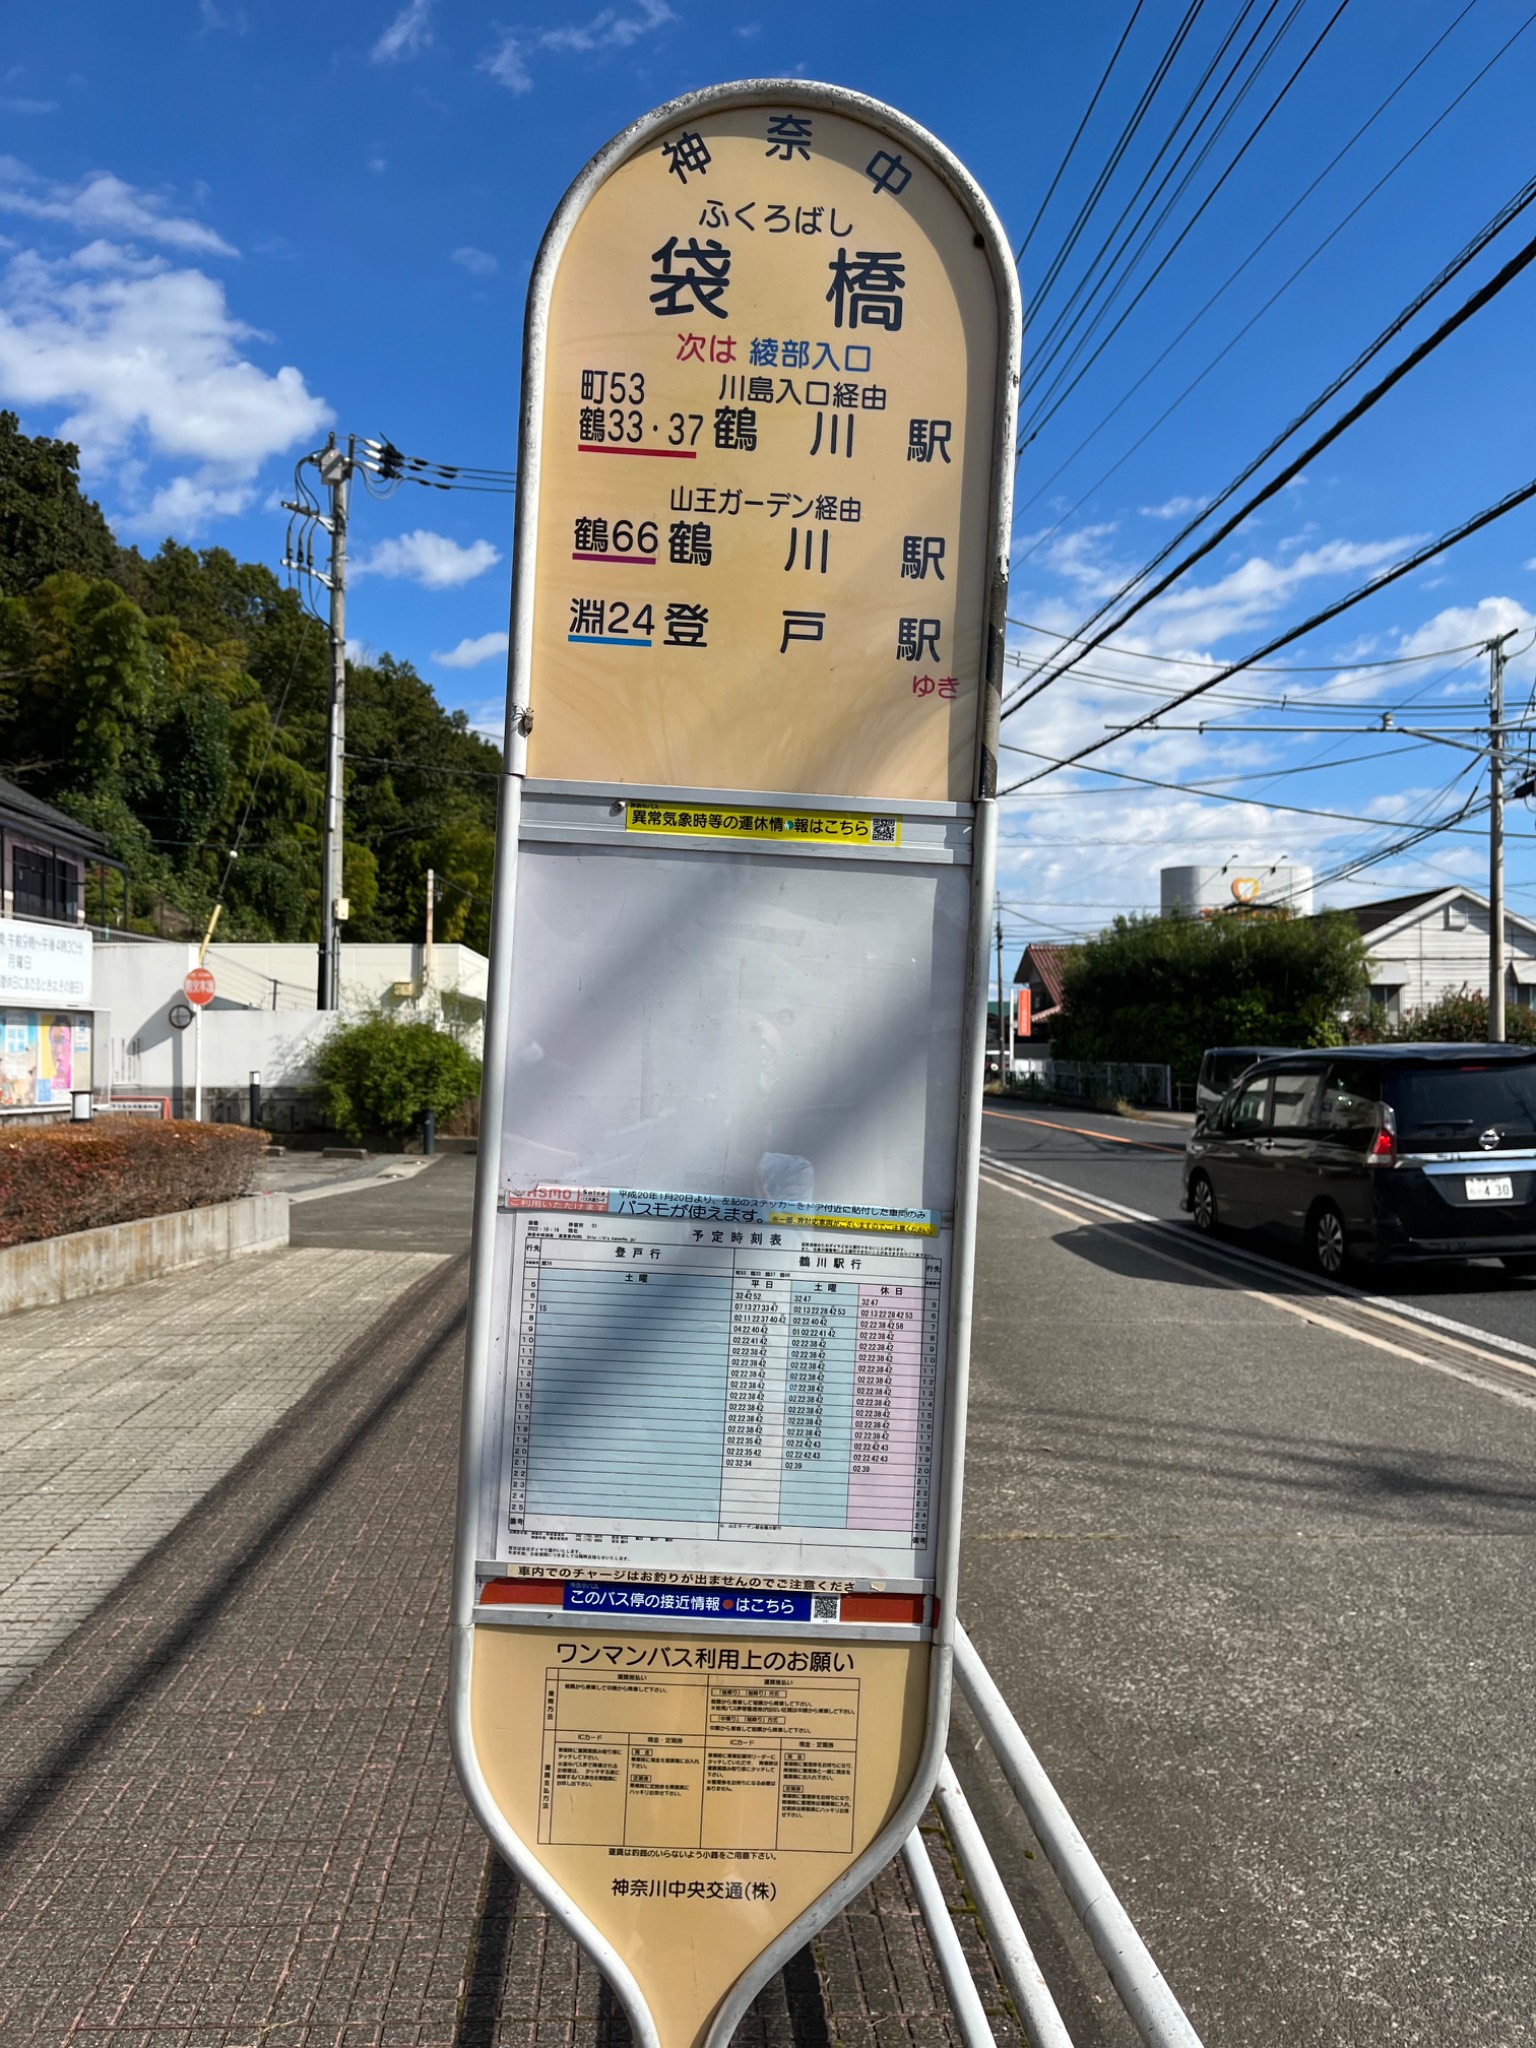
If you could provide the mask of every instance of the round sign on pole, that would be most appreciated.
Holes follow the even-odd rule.
[[[177,1001],[169,1008],[168,1021],[174,1030],[181,1031],[187,1029],[193,1022],[194,1012],[188,1004],[182,1001]]]
[[[204,967],[194,967],[184,976],[183,991],[187,1001],[199,1008],[205,1006],[213,1000],[216,990],[215,979],[212,971]]]
[[[1019,309],[1012,255],[984,195],[944,147],[898,112],[841,88],[781,80],[712,88],[646,114],[599,154],[574,183],[545,237],[528,298],[505,791],[499,829],[454,1597],[453,1750],[470,1803],[500,1850],[601,1966],[625,2004],[638,2048],[723,2048],[755,1990],[884,1865],[915,1825],[933,1788],[947,1737],[983,1060]],[[913,1019],[897,1053],[870,1036],[871,1017]],[[619,1032],[608,1000],[618,962],[627,996]]]

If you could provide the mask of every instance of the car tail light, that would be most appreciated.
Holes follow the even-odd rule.
[[[1367,1163],[1371,1165],[1389,1164],[1394,1162],[1396,1157],[1395,1116],[1389,1105],[1383,1105],[1381,1127],[1376,1133],[1368,1150]]]

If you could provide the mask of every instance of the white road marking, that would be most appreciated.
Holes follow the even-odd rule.
[[[1294,1284],[1319,1293],[1346,1298],[1373,1316],[1387,1320],[1410,1321],[1456,1337],[1472,1339],[1478,1352],[1490,1349],[1536,1364],[1536,1348],[1405,1302],[1395,1302],[1390,1309],[1383,1308],[1361,1290],[1342,1280],[1329,1282],[1307,1273],[1280,1267]],[[984,1165],[1128,1220],[1149,1224],[1161,1232],[1183,1234],[1183,1227],[1103,1196],[1088,1196],[1067,1185],[982,1151]],[[1262,1271],[1276,1272],[1276,1262],[1255,1251],[1203,1238],[1202,1245],[1210,1255]]]
[[[1371,1348],[1441,1373],[1499,1398],[1525,1406],[1536,1405],[1536,1396],[1519,1389],[1490,1384],[1488,1379],[1329,1317],[1305,1303],[1276,1296],[1188,1260],[1156,1244],[1142,1246],[1151,1256],[1221,1287]],[[1085,1221],[1081,1213],[1075,1215],[1009,1179],[999,1179],[983,1169],[980,1178],[988,1185],[1074,1223]],[[1465,1342],[1454,1347],[1479,1358],[1482,1363],[1502,1373],[1515,1373],[1536,1382],[1536,1368]],[[1112,1221],[1131,1220],[1159,1223],[1159,1219],[1082,1197],[1082,1209],[1108,1216]],[[1390,1322],[1391,1316],[1362,1301],[1361,1306]],[[1050,1184],[1056,1191],[1072,1194],[1057,1183]],[[1026,1178],[1017,1168],[1009,1171]],[[997,1164],[987,1157],[985,1166]]]

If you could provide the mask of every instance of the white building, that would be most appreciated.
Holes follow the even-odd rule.
[[[405,1018],[426,1017],[452,1031],[477,1058],[482,1051],[488,961],[474,949],[454,943],[425,947],[410,943],[342,945],[340,1010],[331,1014],[316,1009],[316,947],[311,944],[232,943],[210,947],[204,963],[214,976],[216,993],[197,1021],[181,1024],[183,978],[198,962],[198,944],[127,938],[97,941],[94,956],[98,1094],[168,1096],[171,1115],[192,1115],[200,1064],[205,1117],[244,1120],[252,1073],[260,1073],[265,1119],[273,1129],[302,1128],[312,1120],[315,1054],[329,1030],[382,1010]]]
[[[1458,884],[1348,909],[1367,943],[1371,958],[1371,999],[1382,1006],[1393,1023],[1451,993],[1487,994],[1490,924],[1487,899]],[[1505,912],[1506,1004],[1528,1008],[1536,1004],[1536,922]]]
[[[1161,869],[1160,914],[1205,917],[1243,907],[1284,907],[1299,915],[1310,915],[1313,908],[1313,869],[1281,858],[1274,861],[1233,859],[1222,864],[1169,867]]]

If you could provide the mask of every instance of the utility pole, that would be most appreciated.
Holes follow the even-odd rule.
[[[1003,967],[1003,930],[1000,894],[995,897],[996,924],[995,929],[996,946],[997,1000],[998,1075],[1000,1084],[1005,1080],[1004,996]]]
[[[340,449],[333,434],[317,459],[320,478],[330,497],[329,531],[331,543],[329,589],[330,682],[323,831],[318,978],[318,1009],[332,1012],[340,1007],[341,928],[349,908],[343,893],[343,833],[345,709],[345,596],[348,489],[353,467],[353,442]]]
[[[429,1021],[434,1019],[435,1004],[433,995],[435,882],[435,871],[429,867],[426,876],[425,935],[423,958],[423,993],[426,1003]]]
[[[1493,1044],[1506,1042],[1504,872],[1504,694],[1505,644],[1515,636],[1513,629],[1495,637],[1486,644],[1490,659],[1489,705],[1490,709],[1489,916],[1488,1038]]]

